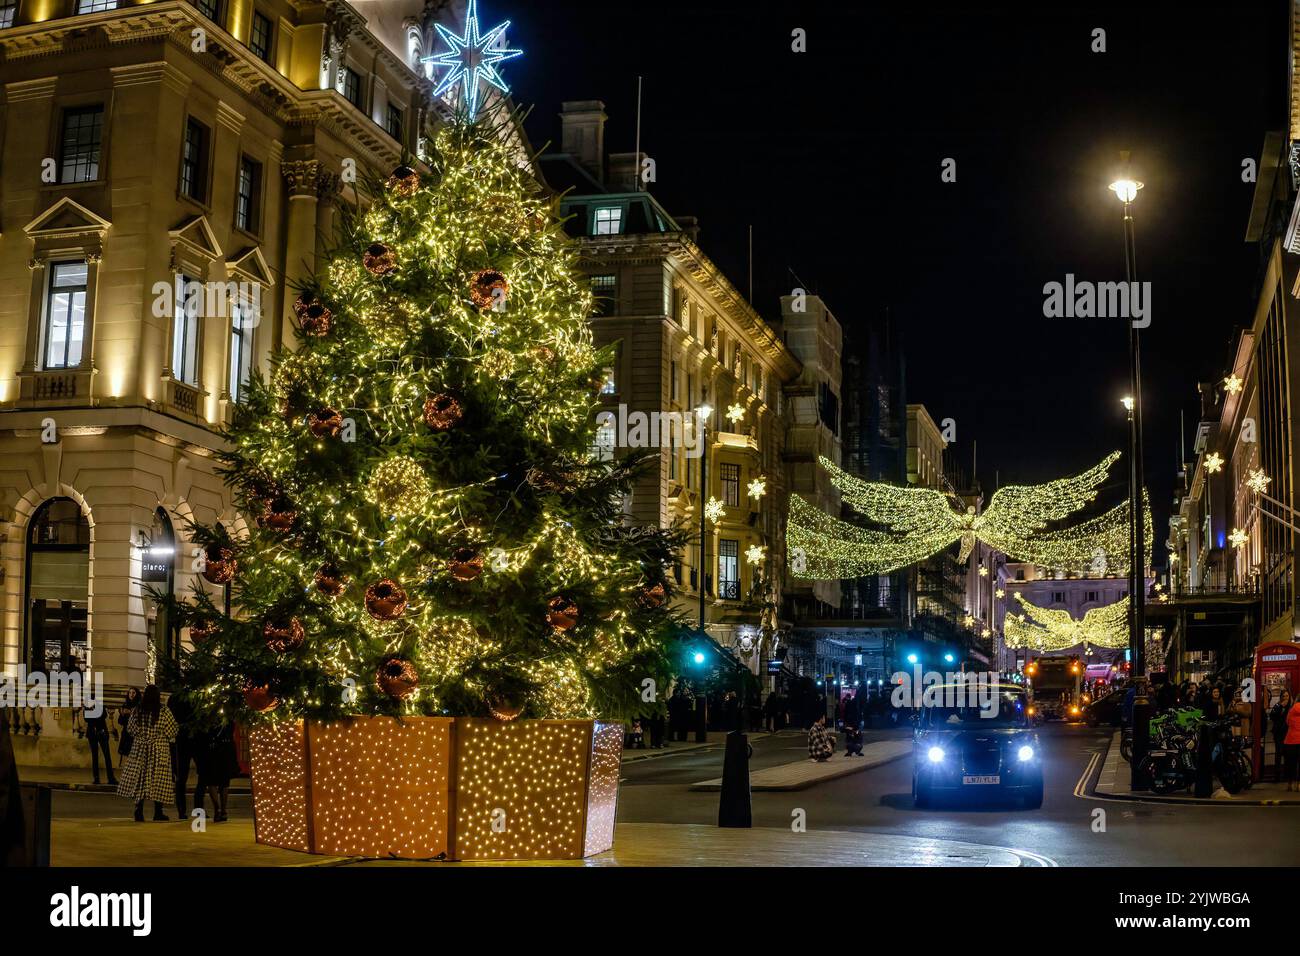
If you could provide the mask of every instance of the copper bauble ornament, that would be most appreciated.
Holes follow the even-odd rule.
[[[420,179],[417,171],[407,165],[399,165],[391,173],[386,183],[387,187],[396,194],[403,197],[408,197],[412,195],[419,189]]]
[[[297,513],[292,503],[283,495],[278,495],[266,502],[261,517],[261,524],[267,528],[279,531],[288,531],[292,528],[297,518]]]
[[[577,624],[579,615],[579,610],[576,603],[567,597],[563,596],[556,596],[549,601],[546,619],[555,628],[562,631],[569,630]]]
[[[407,605],[407,594],[398,583],[390,579],[382,579],[371,584],[366,588],[365,601],[366,610],[374,618],[381,621],[395,620],[404,613]]]
[[[277,654],[282,654],[296,649],[302,646],[305,636],[303,626],[297,617],[293,617],[286,621],[267,621],[263,627],[263,634],[267,648]]]
[[[494,269],[483,269],[471,275],[469,294],[471,300],[477,308],[484,310],[494,307],[498,302],[504,303],[510,288],[509,282],[503,273]]]
[[[196,620],[189,625],[189,635],[192,644],[197,645],[210,639],[217,633],[218,628],[215,622],[208,620]]]
[[[233,549],[214,544],[210,544],[204,548],[204,566],[201,575],[210,583],[219,585],[228,583],[232,580],[237,569],[237,563]]]
[[[423,418],[428,427],[437,431],[445,431],[454,427],[462,420],[464,413],[463,407],[459,400],[453,396],[446,393],[440,393],[426,398],[423,407]]]
[[[662,583],[657,583],[651,586],[641,588],[636,594],[636,604],[643,609],[654,609],[663,605],[666,599],[666,593]]]
[[[408,659],[398,656],[391,656],[382,661],[376,671],[376,686],[383,693],[393,698],[402,699],[411,695],[418,686],[419,676],[414,666]]]
[[[554,350],[548,346],[543,345],[535,347],[531,352],[537,361],[546,364],[552,363],[556,358],[556,354]]]
[[[334,438],[338,436],[343,426],[343,418],[340,412],[334,409],[326,407],[313,411],[308,417],[308,427],[313,436],[317,438]]]
[[[392,272],[396,267],[396,254],[386,245],[380,242],[376,242],[369,245],[363,254],[363,266],[375,276],[383,276]]]
[[[299,319],[302,330],[307,334],[316,337],[323,336],[329,332],[332,326],[332,311],[320,303],[315,303],[308,306],[303,312],[299,313]]]
[[[329,596],[337,596],[345,590],[346,580],[336,565],[332,563],[325,563],[314,574],[313,581],[318,591]]]
[[[304,291],[296,297],[293,306],[295,315],[301,318],[309,307],[318,303],[316,296],[312,293]]]
[[[486,699],[486,705],[491,716],[498,721],[507,722],[514,720],[522,713],[526,705],[525,696],[521,693],[498,689],[489,692]]]
[[[484,569],[484,556],[473,548],[465,547],[459,547],[453,552],[448,564],[448,570],[454,579],[461,582],[473,581],[481,575]]]
[[[251,685],[245,688],[243,695],[245,704],[250,710],[261,713],[265,713],[274,710],[278,705],[279,701],[267,685]]]

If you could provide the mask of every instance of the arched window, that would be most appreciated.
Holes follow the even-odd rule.
[[[90,556],[90,527],[78,504],[69,498],[59,497],[44,502],[36,511],[29,525],[26,541],[25,582],[25,654],[30,671],[86,671],[89,665],[91,641],[88,625],[88,591]]]
[[[149,587],[165,594],[174,594],[176,547],[173,525],[165,509],[157,507],[142,570],[142,581]],[[174,661],[179,658],[180,642],[180,630],[170,619],[165,606],[156,605],[152,626],[152,640],[157,655]]]

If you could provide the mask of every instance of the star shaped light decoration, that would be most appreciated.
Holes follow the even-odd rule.
[[[972,628],[976,622],[976,618],[971,614],[967,613],[963,619],[964,623],[967,628]]]
[[[766,478],[760,475],[748,483],[748,495],[756,500],[760,498],[766,493]]]
[[[722,518],[725,513],[723,502],[715,497],[710,496],[704,508],[704,513],[707,519],[711,522],[716,523]]]
[[[1205,467],[1207,472],[1211,474],[1218,473],[1223,467],[1224,461],[1218,452],[1212,452],[1205,458]]]
[[[1233,373],[1228,376],[1224,379],[1224,386],[1225,390],[1228,394],[1235,395],[1241,391],[1243,384],[1243,380]]]
[[[739,404],[732,404],[727,411],[726,416],[733,424],[738,423],[744,416],[745,412],[743,407]]]
[[[445,52],[422,58],[422,62],[449,69],[444,73],[434,91],[434,96],[440,96],[459,84],[462,88],[463,98],[469,122],[475,119],[480,103],[480,85],[485,83],[508,95],[511,90],[496,68],[503,62],[522,55],[523,51],[506,47],[504,43],[497,49],[492,48],[503,36],[511,21],[505,21],[485,33],[480,32],[477,13],[477,0],[468,0],[464,36],[458,36],[436,22],[435,29],[448,48]]]
[[[1271,481],[1270,477],[1266,475],[1262,469],[1250,470],[1246,483],[1251,490],[1258,494],[1264,494]]]
[[[1002,588],[998,588],[995,592],[995,596],[999,599],[1004,599],[1006,592]]]
[[[1229,540],[1232,546],[1239,549],[1245,547],[1249,540],[1249,535],[1243,530],[1235,527],[1229,536]]]
[[[759,545],[753,545],[747,549],[745,553],[747,562],[752,565],[760,564],[764,560],[766,552],[766,547]]]
[[[979,577],[987,577],[989,574],[988,566],[980,565],[978,571]]]

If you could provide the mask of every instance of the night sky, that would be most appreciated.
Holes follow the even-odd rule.
[[[558,141],[560,101],[598,98],[607,104],[606,150],[633,150],[637,74],[645,78],[641,147],[657,161],[658,182],[649,188],[672,213],[699,216],[702,246],[743,292],[747,285],[746,227],[755,227],[755,306],[770,319],[779,315],[778,296],[801,284],[823,296],[850,338],[888,316],[903,336],[909,400],[957,422],[956,451],[968,468],[974,440],[982,485],[1037,482],[1084,469],[1128,440],[1120,397],[1128,393],[1127,328],[1119,319],[1045,319],[1042,286],[1070,274],[1095,281],[1124,280],[1121,207],[1107,187],[1119,171],[1119,150],[1132,150],[1132,175],[1146,183],[1135,206],[1139,279],[1152,281],[1153,321],[1143,335],[1146,464],[1160,563],[1177,468],[1180,408],[1186,412],[1189,445],[1199,416],[1198,381],[1221,379],[1230,361],[1236,329],[1252,320],[1259,249],[1243,241],[1254,188],[1240,178],[1243,158],[1258,158],[1266,131],[1287,126],[1288,19],[1286,2],[1077,4],[800,3],[787,5],[661,0],[652,3],[567,0],[538,4],[480,0],[481,17],[514,21],[508,38],[527,54],[508,65],[516,100],[534,108],[527,127],[535,146]],[[808,53],[791,53],[791,29],[807,30]],[[941,161],[957,160],[957,183],[940,182]],[[1122,500],[1123,468],[1117,465],[1108,505]],[[1107,53],[1090,51],[1095,27],[1106,29]]]

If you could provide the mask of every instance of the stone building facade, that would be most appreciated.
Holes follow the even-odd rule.
[[[254,369],[266,373],[274,350],[292,346],[291,307],[296,283],[312,270],[341,203],[366,203],[361,184],[415,154],[452,104],[433,100],[429,69],[419,61],[432,46],[434,16],[458,25],[464,4],[304,2],[285,0],[19,0],[10,21],[1,21],[0,180],[0,665],[9,676],[26,669],[87,669],[102,676],[110,699],[152,677],[152,654],[171,653],[187,638],[160,620],[145,584],[185,593],[196,583],[184,530],[188,520],[238,531],[243,523],[213,467],[219,436]],[[67,762],[48,720],[40,748],[20,746],[20,761]],[[30,734],[40,717],[29,715],[21,721]],[[187,290],[203,291],[187,309]]]

